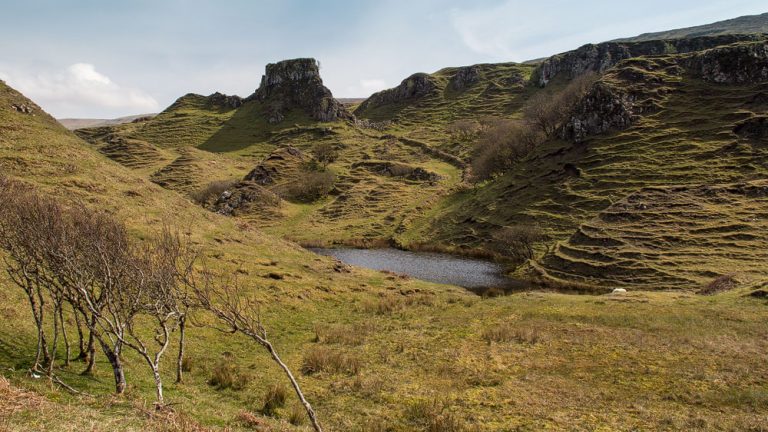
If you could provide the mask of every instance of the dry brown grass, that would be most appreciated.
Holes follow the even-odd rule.
[[[352,325],[335,324],[327,325],[315,325],[315,342],[330,344],[335,344],[351,346],[358,346],[363,344],[366,337],[373,329],[371,323],[359,323]]]
[[[495,342],[499,343],[510,342],[524,343],[531,344],[535,344],[541,341],[541,335],[539,329],[536,327],[527,327],[523,328],[515,327],[507,323],[502,323],[486,329],[482,334],[482,339],[489,344]]]
[[[277,409],[284,407],[287,400],[289,391],[285,384],[274,384],[269,386],[264,396],[263,401],[262,413],[270,416],[274,415]]]
[[[355,375],[359,373],[361,366],[361,361],[357,356],[339,351],[330,349],[326,347],[319,346],[308,350],[305,354],[301,370],[304,375],[312,375],[323,372],[336,373],[342,373],[348,375]]]
[[[208,384],[215,387],[220,390],[226,389],[241,390],[245,388],[251,379],[247,374],[243,373],[231,355],[224,355],[213,368],[211,377],[208,382]]]

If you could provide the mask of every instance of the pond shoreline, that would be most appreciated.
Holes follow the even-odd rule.
[[[323,248],[309,247],[307,249],[319,255],[330,256],[350,265],[381,271],[388,271],[431,282],[459,286],[479,295],[485,294],[491,290],[501,293],[526,289],[531,286],[527,282],[506,277],[502,265],[488,260],[464,257],[445,253],[411,251],[390,247],[373,249],[349,247],[339,247]]]

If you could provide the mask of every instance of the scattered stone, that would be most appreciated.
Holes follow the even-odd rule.
[[[33,107],[23,104],[12,104],[12,108],[18,112],[22,113],[23,114],[33,114],[35,110],[34,109]]]

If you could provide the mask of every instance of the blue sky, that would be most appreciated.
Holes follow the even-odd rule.
[[[104,118],[162,110],[180,96],[190,92],[208,94],[217,91],[245,96],[256,90],[266,63],[294,57],[316,57],[321,63],[323,80],[337,97],[365,97],[377,90],[394,86],[413,72],[432,72],[443,67],[488,62],[523,61],[573,49],[584,44],[655,31],[703,24],[744,15],[768,12],[765,0],[694,1],[650,0],[626,2],[593,0],[589,1],[447,0],[312,1],[302,0],[98,0],[3,0],[0,19],[0,77],[58,117],[91,117]]]

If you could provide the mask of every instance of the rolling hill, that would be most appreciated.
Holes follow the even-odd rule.
[[[680,29],[642,34],[638,36],[619,39],[615,42],[635,42],[655,40],[677,39],[704,36],[710,36],[736,34],[751,34],[758,33],[763,34],[768,33],[768,13],[757,15],[745,16],[704,25]]]

